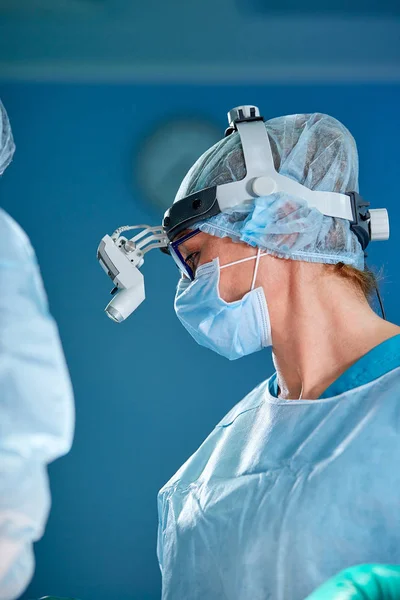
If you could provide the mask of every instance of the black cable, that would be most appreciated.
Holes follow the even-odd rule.
[[[375,288],[375,289],[378,300],[380,307],[382,318],[387,321],[382,297],[380,293],[379,287],[377,282],[376,281]],[[366,270],[371,272],[367,265],[366,260],[368,256],[364,249],[364,260],[365,268]]]
[[[378,285],[376,285],[376,292],[380,307],[382,315],[383,320],[387,320],[386,317],[385,311],[382,298],[380,293]]]

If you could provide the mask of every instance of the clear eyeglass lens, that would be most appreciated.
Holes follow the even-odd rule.
[[[184,261],[175,251],[173,247],[170,247],[170,253],[175,263],[179,269],[185,276],[190,278],[191,280],[192,278],[192,274],[191,274],[187,264]]]

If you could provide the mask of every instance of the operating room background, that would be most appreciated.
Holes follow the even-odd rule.
[[[84,600],[154,600],[160,597],[160,576],[156,557],[157,491],[196,449],[224,414],[258,383],[273,372],[268,350],[232,363],[196,345],[174,316],[173,301],[178,272],[169,258],[154,250],[146,258],[144,269],[147,299],[123,325],[113,324],[103,313],[112,285],[96,261],[96,248],[102,236],[125,224],[160,224],[163,210],[150,202],[139,182],[136,158],[148,133],[159,124],[176,118],[204,119],[224,132],[227,110],[239,104],[257,104],[266,118],[297,112],[327,112],[344,122],[355,136],[360,152],[360,192],[376,207],[388,207],[391,220],[390,242],[369,246],[369,263],[384,270],[381,287],[389,320],[400,323],[398,251],[398,173],[400,122],[399,43],[388,42],[389,47],[370,64],[368,51],[355,53],[360,69],[349,70],[342,47],[340,67],[326,58],[307,72],[307,52],[312,53],[312,43],[305,44],[304,65],[290,66],[290,44],[284,44],[288,65],[281,75],[277,64],[264,72],[253,63],[235,62],[247,41],[241,37],[229,65],[225,45],[230,40],[227,34],[218,42],[223,61],[206,71],[212,55],[194,56],[198,63],[179,63],[179,41],[166,60],[171,70],[161,68],[154,53],[146,71],[145,57],[136,57],[139,68],[125,69],[98,60],[83,69],[75,43],[71,45],[70,61],[61,63],[61,41],[54,40],[54,61],[51,44],[38,55],[39,33],[35,39],[37,53],[30,63],[20,46],[19,54],[7,47],[16,19],[4,0],[0,4],[7,18],[1,24],[0,94],[12,122],[17,149],[13,164],[0,183],[1,205],[26,229],[36,249],[52,311],[58,323],[75,390],[77,419],[74,445],[70,454],[49,467],[53,504],[45,536],[36,546],[37,572],[23,600],[49,594],[78,597]],[[380,19],[380,36],[384,35],[383,18],[399,26],[399,16],[395,10]],[[258,54],[267,51],[259,40],[251,51]],[[394,34],[388,21],[388,36]]]

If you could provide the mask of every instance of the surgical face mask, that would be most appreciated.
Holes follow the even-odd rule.
[[[261,254],[259,250],[256,256],[236,261],[220,267],[218,258],[197,268],[194,282],[183,276],[179,282],[175,300],[175,311],[182,324],[197,342],[231,360],[253,353],[272,345],[270,321],[268,310],[263,288],[254,289]],[[241,300],[229,303],[220,298],[219,290],[220,270],[250,260],[256,260],[254,274],[251,289]]]

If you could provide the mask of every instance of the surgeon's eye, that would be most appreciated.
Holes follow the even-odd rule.
[[[193,252],[188,256],[186,257],[185,261],[192,270],[194,272],[197,267],[199,259],[200,253],[201,252]]]

